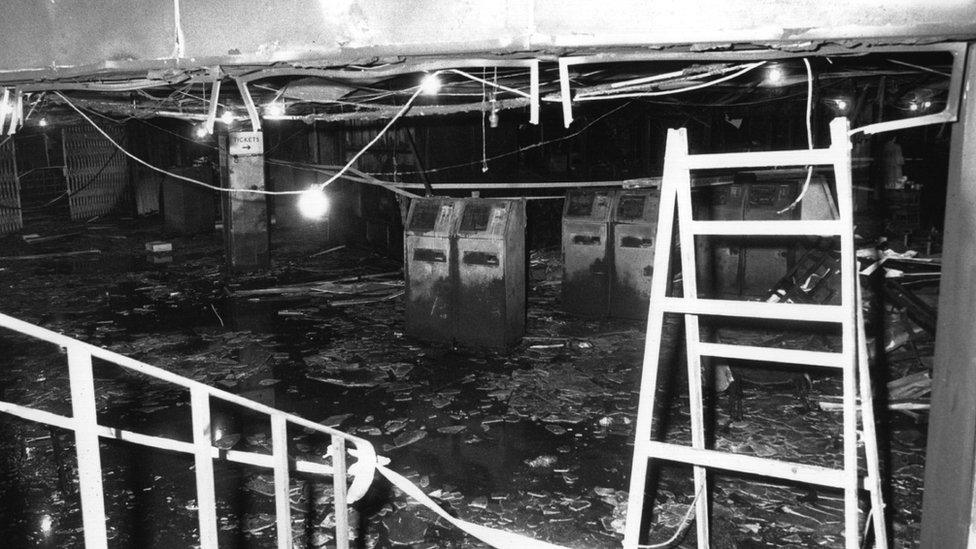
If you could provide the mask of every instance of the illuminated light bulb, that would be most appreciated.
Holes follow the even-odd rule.
[[[328,212],[330,204],[328,198],[320,187],[313,186],[299,196],[297,205],[300,212],[304,217],[311,219],[320,219]]]
[[[932,102],[930,101],[925,101],[923,105],[924,108],[929,108],[932,106]]]
[[[45,514],[41,517],[40,524],[40,529],[42,534],[48,537],[51,533],[53,525],[53,521],[50,515]]]
[[[235,117],[233,113],[229,110],[224,110],[219,119],[225,124],[229,125],[234,122]]]
[[[490,113],[488,118],[490,127],[494,129],[498,127],[499,121],[499,115],[497,110],[493,109]]]
[[[39,126],[42,127],[46,127],[48,124],[46,118],[41,118],[38,123]]]
[[[842,99],[837,99],[836,101],[836,105],[839,111],[846,111],[848,108],[848,103],[846,100]]]
[[[203,139],[207,137],[210,133],[207,129],[205,124],[201,124],[195,127],[194,134],[199,139]]]
[[[916,111],[919,109],[919,105],[915,102],[914,101],[909,103],[908,108],[911,111]]]
[[[273,102],[266,105],[264,109],[264,113],[265,117],[275,118],[284,116],[286,109],[284,103]]]
[[[785,79],[785,74],[782,68],[774,65],[769,68],[766,73],[766,78],[767,82],[774,85],[778,85],[782,83]]]
[[[423,94],[429,95],[433,95],[437,94],[441,86],[440,80],[436,74],[426,74],[419,84]]]

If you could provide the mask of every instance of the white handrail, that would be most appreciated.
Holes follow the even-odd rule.
[[[216,503],[214,489],[213,458],[274,469],[279,547],[291,548],[291,536],[288,475],[290,466],[287,445],[287,423],[329,435],[332,465],[296,460],[294,466],[295,471],[333,476],[337,547],[348,548],[348,504],[361,498],[369,488],[376,470],[377,458],[372,444],[366,440],[250,400],[12,317],[0,313],[0,326],[59,346],[67,350],[73,414],[67,417],[0,400],[0,412],[70,430],[75,433],[85,541],[86,547],[107,547],[102,479],[98,438],[110,438],[159,449],[194,454],[201,548],[217,548]],[[97,424],[92,365],[92,356],[139,373],[189,389],[193,430],[193,442],[147,435]],[[210,397],[220,399],[269,416],[272,433],[272,455],[241,451],[225,451],[213,446],[210,417]],[[346,469],[347,442],[354,446],[347,451],[357,459]],[[346,474],[354,478],[347,488]]]

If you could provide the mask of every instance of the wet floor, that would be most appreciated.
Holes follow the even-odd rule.
[[[41,252],[96,248],[100,255],[0,264],[0,311],[365,438],[400,471],[460,518],[573,547],[614,547],[620,544],[629,474],[644,324],[625,320],[584,321],[559,312],[559,260],[555,251],[533,253],[527,339],[509,354],[498,354],[426,344],[404,336],[399,264],[354,246],[312,258],[310,254],[331,247],[309,235],[277,234],[273,267],[267,276],[226,278],[221,268],[221,244],[217,236],[171,239],[176,251],[166,260],[144,254],[143,242],[158,239],[152,228],[130,222],[129,233],[113,224],[54,244]],[[67,432],[4,416],[0,418],[0,450],[3,456],[0,534],[13,546],[82,546],[72,436]],[[111,546],[182,547],[197,543],[193,458],[108,440],[101,445]],[[753,479],[717,477],[713,497],[713,547],[833,547],[842,545],[841,494]],[[744,419],[733,422],[720,402],[712,418],[714,444],[721,449],[832,466],[839,465],[839,415],[802,406],[788,384],[746,386]],[[96,363],[99,417],[101,424],[190,441],[188,393]],[[481,545],[424,511],[378,477],[371,491],[356,507],[353,521],[359,546],[472,547]],[[275,543],[273,483],[270,471],[218,461],[216,471],[221,546],[270,547]],[[2,334],[2,399],[70,416],[66,362],[56,348]],[[898,418],[892,445],[897,536],[911,546],[917,534],[924,430],[913,422]],[[293,534],[299,547],[326,547],[334,543],[331,480],[295,474],[292,483]],[[694,495],[688,469],[662,468],[650,541],[662,543],[678,533],[673,546],[695,547],[694,529],[683,520]],[[214,437],[221,448],[270,453],[270,427],[265,419],[214,404]],[[668,440],[688,440],[687,401],[681,389],[669,404]],[[292,432],[292,454],[304,459],[323,459],[328,441]],[[304,290],[279,294],[252,291],[335,279],[349,292]],[[813,396],[840,394],[836,381],[824,376],[813,378]]]

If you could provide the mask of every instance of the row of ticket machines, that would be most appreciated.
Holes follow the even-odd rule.
[[[525,239],[526,213],[525,200],[469,198],[422,198],[413,200],[408,213],[404,243],[406,274],[406,334],[420,339],[485,348],[505,348],[516,344],[524,334],[526,309],[526,261]],[[562,250],[564,259],[563,308],[570,313],[591,317],[611,315],[628,318],[646,318],[653,259],[653,250],[659,196],[657,189],[609,190],[570,190],[564,205]]]
[[[420,339],[458,344],[470,347],[504,348],[516,344],[524,334],[526,309],[525,278],[525,243],[526,209],[524,200],[467,198],[420,198],[412,201],[405,228],[406,304],[406,334]]]
[[[562,248],[564,263],[562,290],[563,309],[568,312],[583,316],[596,317],[647,318],[659,202],[659,190],[649,188],[612,190],[604,189],[574,190],[567,193],[562,222]]]
[[[473,347],[504,348],[516,344],[524,334],[526,306],[525,200],[470,198],[421,198],[413,201],[408,214],[404,241],[406,273],[406,332],[412,337]],[[626,189],[578,189],[567,192],[562,216],[562,253],[563,257],[562,308],[569,313],[589,317],[647,318],[659,205],[659,190],[654,188]],[[782,239],[696,240],[699,290],[717,295],[762,296],[786,273],[791,249]],[[797,195],[805,173],[780,171],[770,175],[701,184],[692,195],[697,218],[727,220],[787,219],[800,217],[800,209],[781,212]],[[826,182],[817,176],[803,202],[803,215],[835,216]]]

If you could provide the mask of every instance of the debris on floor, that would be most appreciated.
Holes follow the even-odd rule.
[[[369,439],[395,468],[459,518],[576,547],[619,547],[625,513],[644,334],[641,321],[577,319],[559,310],[561,264],[558,251],[532,252],[526,338],[511,354],[476,353],[404,338],[401,265],[355,246],[335,247],[280,234],[270,272],[229,278],[222,271],[218,235],[173,238],[172,263],[155,265],[143,261],[148,233],[132,230],[97,230],[32,246],[98,246],[104,254],[45,257],[33,262],[9,262],[0,273],[5,290],[3,311],[169,370]],[[714,440],[719,449],[837,467],[841,454],[839,415],[803,405],[791,377],[766,373],[747,363],[730,366],[745,383],[742,395],[743,419],[734,419],[722,402],[716,406]],[[842,529],[839,494],[715,475],[713,496],[714,534],[728,546],[771,547],[837,545]],[[165,527],[152,529],[153,545],[188,546],[195,523],[192,460],[113,444],[103,452],[109,516],[129,516],[139,508],[167,518]],[[73,452],[73,438],[31,423],[0,419],[2,452],[21,457],[1,481],[6,493],[21,493],[31,508],[54,516],[57,545],[71,545],[79,540],[76,486],[59,486],[55,455]],[[99,413],[104,423],[149,434],[182,433],[189,421],[187,394],[106,368],[96,367]],[[381,481],[354,510],[366,546],[452,547],[470,542]],[[230,543],[269,548],[275,544],[271,472],[217,462],[219,527]],[[3,399],[70,414],[65,358],[54,348],[38,349],[4,333]],[[889,416],[895,538],[917,540],[924,447],[924,411]],[[912,328],[910,341],[886,353],[889,398],[902,402],[924,401],[930,386],[932,335]],[[332,543],[331,482],[294,478],[291,490],[295,539],[316,547]],[[667,466],[661,470],[650,542],[660,543],[689,528],[685,518],[693,497],[690,470]],[[270,425],[214,406],[215,444],[221,448],[270,452]],[[718,342],[836,351],[837,334],[724,328],[713,332]],[[688,398],[662,399],[672,410],[667,440],[689,440]],[[295,431],[295,458],[323,462],[329,442]],[[807,390],[812,402],[828,402],[842,392],[836,378],[813,375]],[[113,522],[116,543],[126,544],[140,535],[140,518]],[[910,290],[929,303],[934,293],[910,285]],[[668,337],[683,348],[677,325]],[[677,368],[676,385],[686,382]]]

